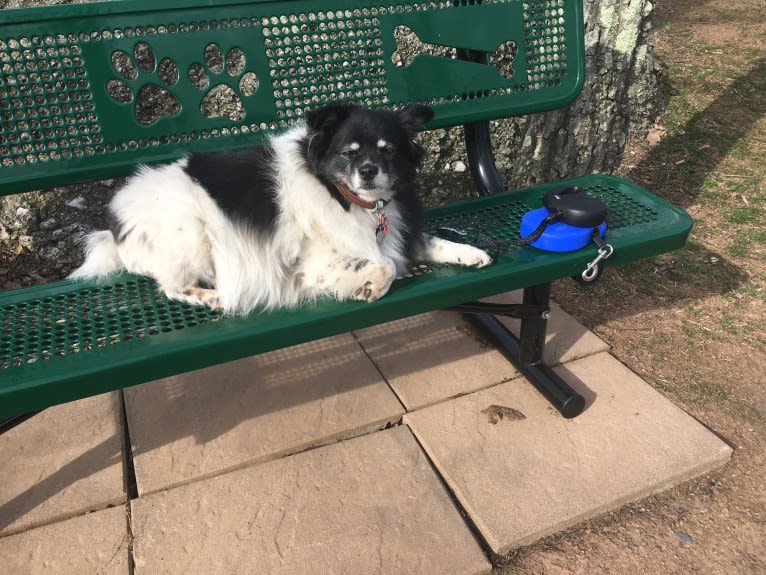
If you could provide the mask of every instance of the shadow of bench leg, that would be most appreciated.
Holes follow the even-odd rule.
[[[565,418],[573,418],[580,414],[585,406],[585,399],[567,384],[543,362],[542,354],[544,349],[549,308],[550,283],[525,288],[523,304],[488,304],[477,302],[451,307],[452,311],[461,311],[496,347],[543,395]],[[521,319],[521,330],[518,338],[514,335],[494,316],[502,315]]]
[[[42,410],[5,418],[0,418],[0,435],[8,431],[27,420],[36,415]]]

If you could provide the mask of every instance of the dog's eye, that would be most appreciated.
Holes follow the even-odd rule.
[[[395,150],[394,146],[390,144],[386,144],[386,145],[380,148],[380,151],[384,156],[389,157],[393,155],[395,151]]]
[[[348,160],[352,160],[358,158],[359,154],[359,150],[349,148],[342,151],[341,155]]]

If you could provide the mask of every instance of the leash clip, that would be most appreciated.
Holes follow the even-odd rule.
[[[584,282],[589,282],[593,281],[599,276],[599,263],[604,260],[608,259],[614,252],[614,247],[607,243],[602,241],[598,242],[599,248],[597,256],[589,263],[587,265],[581,276]]]

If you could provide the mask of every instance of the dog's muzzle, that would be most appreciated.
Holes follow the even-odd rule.
[[[362,179],[363,183],[372,183],[375,179],[379,172],[379,169],[377,165],[370,163],[364,163],[358,170],[359,174]]]

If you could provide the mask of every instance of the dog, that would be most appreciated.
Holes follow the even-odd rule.
[[[427,105],[409,104],[396,111],[334,104],[308,111],[305,121],[268,140],[266,144],[238,151],[189,154],[174,163],[157,167],[142,166],[114,196],[109,205],[109,229],[90,233],[84,240],[86,257],[83,264],[69,276],[74,279],[104,276],[121,269],[154,278],[168,298],[192,305],[202,305],[243,316],[256,308],[275,309],[325,297],[372,302],[384,296],[397,276],[408,273],[414,262],[427,261],[483,268],[492,262],[490,256],[478,248],[423,234],[423,208],[416,191],[415,175],[425,153],[416,138],[417,130],[434,116]]]

